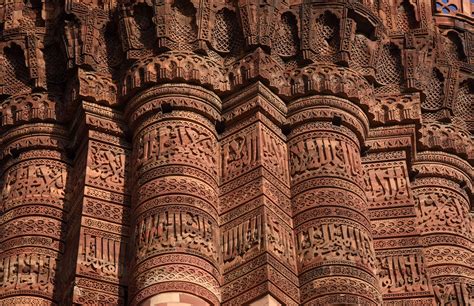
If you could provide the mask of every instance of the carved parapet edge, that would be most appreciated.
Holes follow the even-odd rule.
[[[348,8],[353,10],[357,13],[367,18],[374,27],[377,27],[377,32],[386,32],[387,30],[384,25],[381,18],[378,15],[376,3],[370,0],[362,0],[364,1],[356,0],[348,0],[350,1],[344,0],[346,1],[341,1],[345,6],[346,4]]]
[[[469,132],[457,127],[436,122],[425,122],[419,132],[421,136],[419,139],[419,143],[421,151],[430,150],[438,150],[455,154],[467,159],[470,164],[474,164],[474,141]]]
[[[293,99],[298,97],[316,94],[327,94],[342,97],[359,104],[366,105],[374,104],[374,92],[373,87],[362,75],[351,69],[330,64],[313,64],[303,68],[299,68],[292,71],[289,77],[289,83],[281,91],[281,95],[286,99]]]
[[[357,136],[360,144],[363,144],[369,132],[369,119],[360,107],[360,106],[346,99],[332,96],[327,96],[315,95],[295,100],[289,103],[288,108],[288,125],[293,128],[308,122],[313,122],[316,120],[320,122],[334,122],[335,118],[340,121],[340,125],[349,129]]]
[[[228,90],[234,90],[239,88],[246,84],[251,83],[250,80],[259,80],[277,93],[283,95],[288,92],[289,89],[284,68],[268,54],[264,52],[262,48],[257,48],[257,49],[234,62],[226,72],[226,81],[228,80]]]
[[[397,124],[404,123],[416,123],[420,121],[421,117],[420,94],[418,93],[413,93],[411,94],[405,94],[396,96],[390,95],[385,96],[383,95],[377,95],[374,100],[375,104],[369,104],[368,110],[371,116],[371,123],[374,125]]]
[[[351,69],[330,64],[314,64],[301,68],[296,69],[288,73],[276,62],[259,47],[254,52],[242,58],[237,60],[226,69],[223,65],[210,59],[191,52],[167,52],[155,57],[146,58],[138,61],[130,67],[123,77],[121,83],[121,97],[125,100],[141,89],[168,81],[195,84],[211,89],[220,95],[240,88],[252,80],[259,80],[285,100],[319,93],[336,95],[364,105],[371,105],[375,104],[373,88],[363,76]]]
[[[434,23],[440,27],[451,27],[464,28],[468,30],[472,31],[473,25],[472,16],[465,15],[461,12],[453,14],[445,14],[441,12],[435,12],[434,17]],[[468,9],[469,5],[469,2],[464,2],[464,6],[466,6],[466,13],[469,13]]]
[[[58,97],[51,96],[46,93],[32,93],[30,94],[23,94],[10,97],[2,102],[0,102],[0,129],[12,127],[31,122],[36,122],[40,121],[47,122],[55,122],[61,120],[61,112],[59,108],[60,101]]]
[[[216,92],[222,92],[228,90],[228,84],[223,73],[221,65],[209,58],[190,52],[178,52],[170,51],[153,57],[140,60],[134,63],[125,73],[121,82],[121,95],[126,98],[141,89],[150,85],[154,85],[168,81],[188,82],[198,84],[210,88]]]
[[[125,118],[127,118],[131,130],[134,130],[139,123],[141,119],[147,115],[154,114],[160,111],[175,110],[191,110],[198,114],[202,115],[209,120],[214,123],[221,119],[220,113],[221,111],[221,100],[216,94],[202,87],[188,84],[179,83],[177,84],[168,84],[158,85],[145,90],[135,96],[127,104],[125,112]]]

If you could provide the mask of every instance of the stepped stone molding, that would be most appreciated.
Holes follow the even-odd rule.
[[[473,4],[465,0],[328,0],[104,0],[0,0],[0,305],[205,305],[474,305],[473,235],[474,119],[474,39]]]

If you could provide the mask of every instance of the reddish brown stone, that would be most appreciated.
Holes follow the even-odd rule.
[[[166,1],[120,0],[0,1],[0,305],[412,305],[474,305],[473,200],[474,122],[473,100],[474,42],[471,2],[465,0],[431,1],[406,0],[308,1],[291,0],[221,1],[174,0]]]

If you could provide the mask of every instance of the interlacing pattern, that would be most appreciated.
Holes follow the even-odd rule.
[[[379,57],[377,61],[377,69],[376,80],[384,85],[395,84],[400,84],[402,80],[402,67],[401,60],[400,51],[395,45],[389,44],[390,45],[385,45],[381,48]]]
[[[451,306],[474,305],[473,217],[474,165],[474,38],[471,0],[276,0],[0,0],[0,305],[118,305],[268,306],[330,305]]]
[[[241,32],[235,13],[227,9],[223,9],[216,13],[216,19],[214,28],[212,33],[214,41],[214,46],[217,51],[226,53],[230,52],[234,53],[241,47],[243,42],[243,38]]]
[[[197,37],[197,28],[195,15],[196,11],[193,5],[187,0],[178,0],[173,4],[172,11],[170,29],[170,36],[173,41],[177,43],[177,48],[187,49],[186,45],[194,41]]]
[[[340,41],[339,40],[339,23],[337,17],[327,11],[316,19],[315,27],[315,31],[313,33],[313,46],[318,53],[323,56],[330,55],[334,53],[338,50]]]
[[[436,70],[433,70],[430,77],[427,81],[427,83],[425,86],[426,97],[425,101],[423,101],[422,105],[423,109],[431,111],[435,111],[440,109],[443,105],[444,89],[444,85],[443,78],[440,72]]]
[[[277,26],[273,47],[277,53],[281,56],[287,57],[296,55],[298,48],[299,43],[298,36],[298,31],[296,23],[296,19],[294,15],[289,13],[282,14],[280,23]]]

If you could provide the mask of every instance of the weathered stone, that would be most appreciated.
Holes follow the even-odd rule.
[[[474,119],[473,102],[474,40],[471,1],[371,0],[332,1],[270,0],[107,0],[0,0],[0,305],[201,305],[474,305],[473,203]]]

